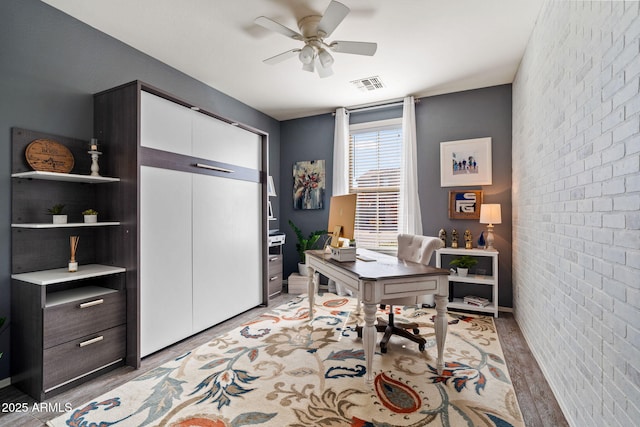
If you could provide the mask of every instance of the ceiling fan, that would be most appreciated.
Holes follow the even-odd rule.
[[[335,58],[328,51],[351,54],[373,56],[377,49],[377,44],[369,42],[343,41],[328,42],[323,39],[329,36],[344,19],[350,11],[348,7],[337,1],[332,0],[322,16],[315,15],[307,16],[298,21],[299,33],[269,18],[262,16],[255,19],[255,23],[265,28],[290,38],[304,42],[304,47],[290,50],[264,60],[268,64],[276,64],[297,55],[302,64],[303,70],[312,72],[317,71],[321,78],[327,77],[333,74],[332,67]]]

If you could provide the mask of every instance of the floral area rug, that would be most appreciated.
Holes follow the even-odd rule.
[[[205,427],[282,426],[524,426],[492,318],[487,316],[459,315],[450,313],[445,355],[446,369],[440,377],[435,368],[436,351],[433,324],[435,309],[397,308],[396,320],[416,322],[427,341],[427,351],[419,352],[416,344],[397,336],[392,337],[386,354],[381,354],[377,346],[373,366],[375,378],[373,387],[364,383],[365,365],[361,339],[357,338],[355,326],[363,323],[362,314],[355,314],[356,299],[327,293],[316,299],[315,318],[309,323],[308,299],[303,295],[238,328],[79,407],[49,422],[49,426],[200,426]]]

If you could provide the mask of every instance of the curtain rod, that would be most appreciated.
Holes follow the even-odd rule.
[[[404,101],[394,101],[392,102],[375,105],[366,106],[360,107],[346,107],[345,109],[350,113],[358,113],[368,111],[376,110],[378,109],[389,108],[397,106],[402,106]],[[420,103],[420,99],[414,99],[414,104]],[[332,115],[335,116],[335,112],[333,112]]]

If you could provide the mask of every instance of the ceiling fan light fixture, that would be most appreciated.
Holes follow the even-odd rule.
[[[313,61],[307,64],[303,64],[302,68],[304,71],[313,72],[315,71],[315,69]]]
[[[305,65],[312,64],[315,55],[315,51],[313,47],[309,45],[306,45],[300,50],[299,55],[299,60]]]
[[[326,68],[331,67],[334,61],[334,59],[331,54],[321,47],[318,52],[318,57],[323,67]]]

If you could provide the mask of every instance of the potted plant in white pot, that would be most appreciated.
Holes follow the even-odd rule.
[[[54,204],[51,208],[47,209],[48,214],[52,216],[52,224],[67,224],[67,215],[62,213],[66,205],[63,204]]]
[[[84,217],[84,222],[87,223],[95,223],[97,222],[97,218],[98,212],[92,209],[88,209],[82,212],[82,213]]]
[[[305,238],[300,229],[289,219],[289,224],[294,231],[298,240],[296,247],[299,257],[298,267],[299,273],[303,276],[307,276],[308,274],[305,257],[305,251],[315,248],[318,241],[322,236],[327,234],[327,230],[319,230],[311,232],[308,237]]]
[[[456,266],[457,272],[460,277],[466,277],[468,273],[468,269],[474,266],[478,263],[477,259],[468,255],[463,255],[452,260],[449,264],[451,266]]]

